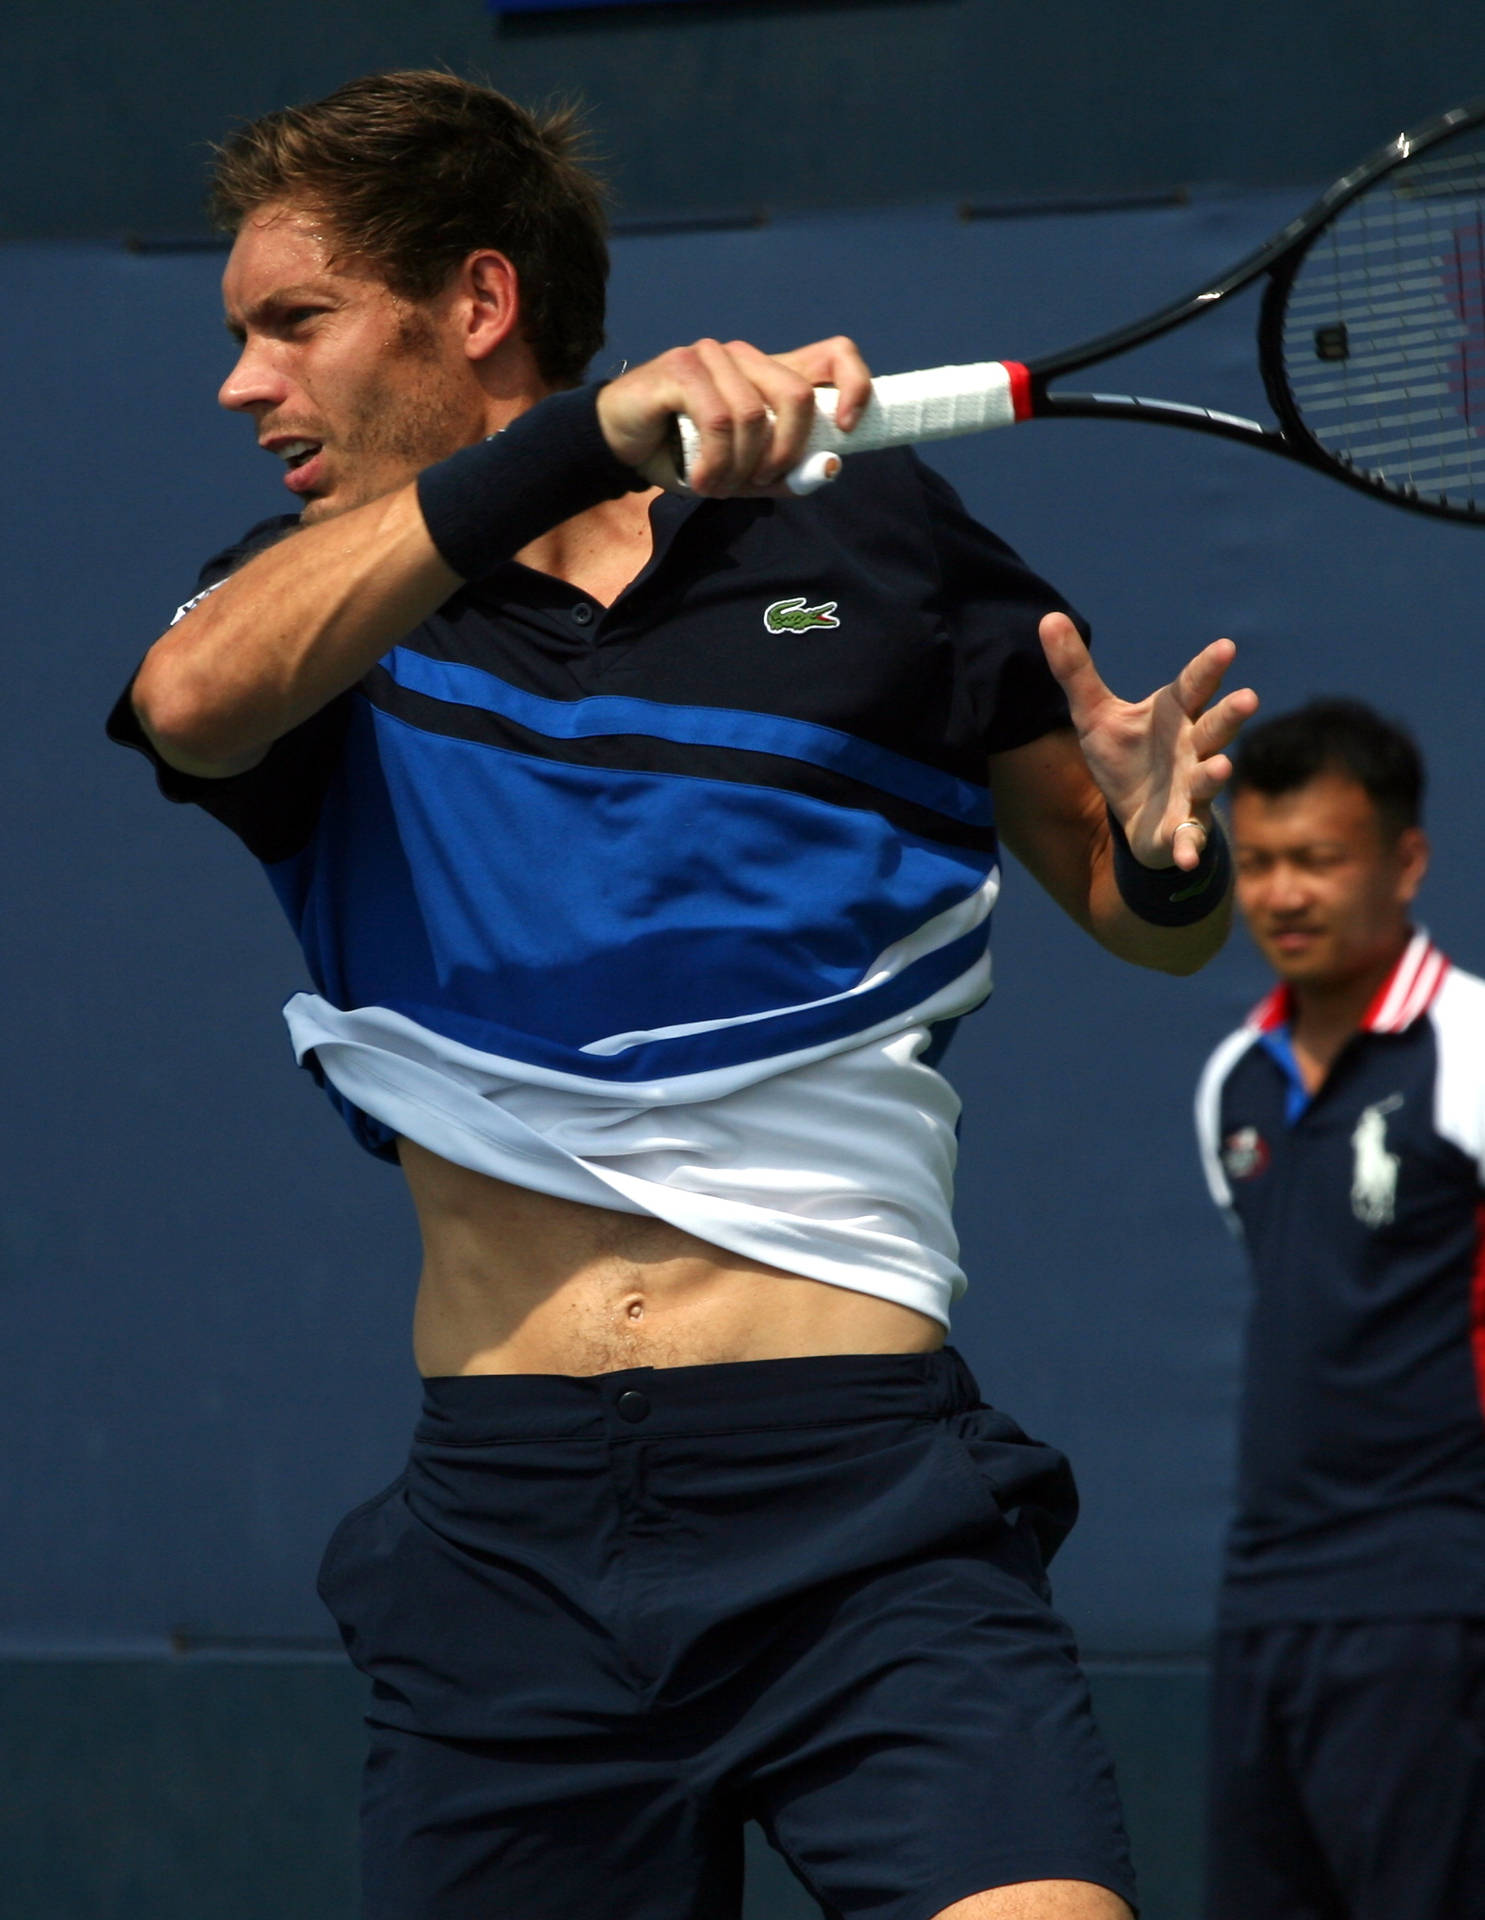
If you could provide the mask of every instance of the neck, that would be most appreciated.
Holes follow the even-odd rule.
[[[602,502],[554,528],[527,545],[514,556],[522,564],[565,581],[605,607],[611,604],[646,566],[654,550],[649,508],[659,489]]]
[[[489,436],[505,428],[517,417],[559,389],[543,379],[529,352],[493,356],[479,367],[478,377],[483,396],[483,434]]]
[[[1292,990],[1291,1042],[1303,1073],[1312,1091],[1319,1085],[1350,1038],[1358,1031],[1369,1007],[1396,965],[1411,938],[1411,929],[1405,929],[1388,957],[1363,974],[1337,982],[1294,983]]]
[[[659,489],[602,502],[543,534],[513,556],[520,564],[564,580],[601,605],[609,606],[643,569],[653,553],[649,508]],[[555,390],[528,363],[486,370],[485,434],[494,434]]]

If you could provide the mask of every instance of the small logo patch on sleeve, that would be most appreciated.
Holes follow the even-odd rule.
[[[774,602],[766,610],[763,617],[766,630],[774,634],[838,628],[841,623],[835,612],[838,603],[833,600],[807,607],[804,595]]]
[[[198,593],[178,608],[170,624],[172,627],[188,614],[221,586],[225,584],[225,579],[231,576],[224,576],[223,580],[218,580]]]
[[[1267,1169],[1270,1159],[1269,1148],[1257,1128],[1245,1126],[1230,1133],[1223,1139],[1220,1152],[1223,1168],[1229,1180],[1241,1181],[1257,1177]]]

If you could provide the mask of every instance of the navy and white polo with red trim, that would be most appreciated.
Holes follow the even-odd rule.
[[[1422,932],[1415,935],[1315,1095],[1306,1092],[1290,1046],[1290,990],[1280,985],[1212,1055],[1197,1091],[1197,1126],[1208,1186],[1245,1241],[1253,1278],[1241,1417],[1236,1515],[1229,1538],[1220,1618],[1227,1628],[1301,1620],[1485,1613],[1485,982],[1452,967]]]
[[[955,1020],[989,992],[989,915],[1000,882],[987,757],[1067,725],[1067,709],[1036,640],[1039,616],[1064,603],[910,454],[858,455],[832,487],[806,501],[654,501],[654,558],[610,608],[513,561],[456,595],[248,774],[198,781],[156,763],[163,792],[211,810],[259,856],[301,942],[313,985],[285,1009],[298,1056],[318,1073],[364,1146],[390,1158],[401,1135],[478,1171],[592,1203],[656,1213],[720,1245],[946,1317],[962,1281],[949,1213],[957,1102],[933,1066]],[[295,523],[276,521],[207,566],[202,592]],[[114,738],[149,750],[125,698],[110,721]]]

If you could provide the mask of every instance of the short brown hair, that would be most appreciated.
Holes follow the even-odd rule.
[[[367,261],[399,297],[422,302],[435,296],[471,251],[490,246],[508,255],[520,278],[524,331],[545,380],[574,385],[603,341],[607,254],[603,188],[587,166],[574,110],[560,107],[539,118],[489,88],[437,70],[375,74],[347,83],[317,103],[274,111],[235,130],[217,150],[209,204],[214,223],[234,233],[252,211],[274,200],[310,205],[326,218],[347,254]]]

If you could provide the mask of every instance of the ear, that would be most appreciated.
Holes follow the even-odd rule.
[[[485,362],[505,341],[519,334],[520,312],[520,292],[517,271],[505,254],[488,248],[469,255],[458,272],[456,299],[463,353],[472,362]]]
[[[1398,837],[1397,854],[1399,865],[1399,898],[1404,902],[1411,902],[1418,892],[1429,866],[1430,850],[1428,839],[1422,828],[1414,826],[1403,830]]]

